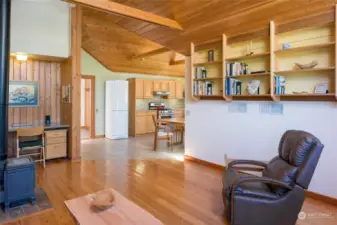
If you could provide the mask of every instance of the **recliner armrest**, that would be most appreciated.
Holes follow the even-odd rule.
[[[261,171],[265,169],[267,165],[266,163],[258,161],[250,160],[236,160],[231,162],[230,162],[227,167],[230,168],[234,169],[238,169],[250,171]],[[250,165],[257,166],[257,167],[236,166],[237,165],[244,165],[242,164],[246,165]],[[263,168],[258,168],[261,167]],[[233,167],[234,166],[236,167]]]
[[[264,177],[244,177],[246,178],[242,178],[233,184],[231,192],[233,193],[233,192],[236,188],[238,186],[243,183],[250,182],[260,182],[268,184],[277,185],[281,187],[288,188],[286,189],[292,190],[293,188],[287,184],[278,180],[273,179]]]

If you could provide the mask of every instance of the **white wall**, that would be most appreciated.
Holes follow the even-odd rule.
[[[190,98],[186,98],[185,106],[187,111],[186,116],[186,127],[185,154],[191,156],[214,163],[224,165],[224,154],[228,154],[228,158],[234,158],[262,160],[269,160],[278,154],[278,145],[281,135],[288,129],[299,129],[307,131],[313,134],[319,138],[325,146],[318,166],[313,179],[309,188],[312,191],[337,198],[337,176],[335,176],[336,171],[337,147],[337,103],[329,102],[283,102],[284,110],[283,115],[268,115],[259,113],[259,108],[260,102],[247,102],[247,113],[232,113],[228,112],[228,106],[236,103],[228,103],[220,101],[207,101],[193,102]],[[190,58],[185,62],[186,79],[186,83],[190,83]],[[188,84],[186,87],[186,96],[190,96],[191,91]]]
[[[23,52],[31,54],[43,55],[61,57],[69,57],[70,53],[70,10],[67,3],[59,0],[12,0],[11,25],[11,43],[10,52]]]
[[[133,78],[138,77],[136,78],[157,79],[174,79],[183,81],[185,78],[177,78],[162,76],[152,76],[143,74],[127,73],[113,72],[109,70],[92,57],[86,52],[82,49],[81,63],[82,67],[81,69],[82,75],[92,75],[96,76],[96,83],[95,87],[96,87],[95,97],[96,107],[95,105],[96,111],[95,120],[96,124],[95,129],[96,127],[96,135],[105,135],[105,116],[104,112],[105,106],[105,81],[110,80],[125,80],[129,78]]]

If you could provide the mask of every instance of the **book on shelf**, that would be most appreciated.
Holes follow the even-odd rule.
[[[227,78],[226,81],[225,85],[226,85],[225,89],[226,91],[226,95],[241,95],[242,93],[242,81],[235,79],[231,78]]]
[[[284,94],[285,94],[285,78],[282,76],[275,76],[274,79],[274,83],[275,91],[274,89],[275,94],[279,95]]]
[[[206,95],[213,95],[213,86],[212,82],[198,81],[194,81],[193,84],[193,95],[197,96]]]
[[[248,64],[247,64],[240,62],[227,62],[226,65],[226,76],[231,76],[242,75],[249,74]]]
[[[205,68],[203,67],[196,67],[195,70],[195,79],[198,79],[207,78],[207,72]]]

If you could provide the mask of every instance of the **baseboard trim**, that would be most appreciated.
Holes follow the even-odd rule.
[[[306,196],[309,197],[322,201],[326,203],[330,203],[329,204],[337,206],[337,199],[335,198],[330,197],[328,196],[313,192],[309,191],[306,191]]]
[[[97,135],[96,134],[95,139],[98,139],[105,138],[105,135]]]
[[[306,197],[310,197],[326,203],[337,206],[337,199],[317,193],[309,191],[306,191]],[[184,154],[184,159],[189,161],[193,162],[209,167],[217,169],[222,170],[226,167],[218,164],[216,164],[203,160],[191,156],[185,155]]]
[[[201,164],[202,165],[217,169],[222,170],[226,167],[218,164],[216,164],[203,160],[190,156],[186,155],[184,155],[184,160],[186,160]]]
[[[90,129],[90,127],[86,126],[81,126],[81,129]]]

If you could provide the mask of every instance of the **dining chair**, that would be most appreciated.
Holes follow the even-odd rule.
[[[23,157],[39,155],[41,157],[37,160],[34,161],[37,162],[43,162],[44,169],[46,165],[45,160],[46,159],[45,152],[44,130],[44,129],[43,125],[42,127],[28,128],[21,128],[17,129],[17,140],[16,138],[17,146],[17,153],[16,158]],[[40,151],[35,151],[38,150]]]
[[[173,128],[174,138],[173,142],[179,144],[183,143],[184,139],[184,133],[185,129],[184,125],[175,124]]]
[[[160,124],[160,123],[157,119],[155,115],[152,115],[153,122],[155,127],[154,144],[154,151],[157,151],[157,141],[159,140],[163,140],[167,141],[168,147],[171,147],[172,150],[172,140],[173,134],[169,126]]]

